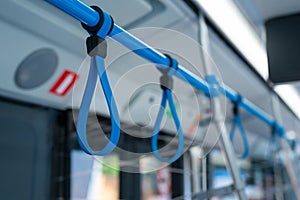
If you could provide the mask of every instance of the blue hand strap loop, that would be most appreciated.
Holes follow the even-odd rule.
[[[177,160],[182,154],[184,150],[184,137],[183,133],[178,116],[177,115],[175,106],[173,101],[171,89],[165,89],[164,88],[162,97],[161,106],[156,120],[153,132],[152,141],[152,148],[153,152],[157,159],[163,162],[171,163]],[[160,129],[161,122],[163,117],[166,105],[167,100],[168,100],[173,119],[178,133],[178,148],[175,154],[172,158],[166,159],[162,157],[158,151],[158,136]]]
[[[166,55],[170,60],[170,68],[164,69],[159,69],[162,73],[163,74],[161,78],[160,77],[161,87],[163,91],[162,97],[161,104],[159,111],[154,127],[152,139],[152,148],[153,152],[157,159],[163,162],[171,163],[175,161],[179,158],[180,158],[183,153],[184,149],[184,137],[183,133],[173,100],[172,93],[171,89],[173,88],[173,80],[171,77],[176,71],[178,66],[178,62],[174,59],[167,55]],[[160,129],[161,122],[163,117],[167,101],[169,102],[169,105],[174,122],[177,130],[178,136],[178,148],[174,156],[168,159],[163,158],[158,151],[158,136]]]
[[[88,154],[92,155],[103,156],[108,154],[112,152],[117,145],[120,137],[120,121],[116,104],[113,95],[106,72],[104,58],[106,55],[106,42],[105,45],[100,44],[106,41],[96,37],[98,36],[101,38],[105,38],[107,34],[108,34],[113,23],[112,19],[107,13],[103,12],[100,17],[103,16],[103,21],[101,26],[98,31],[97,36],[93,35],[87,39],[91,41],[87,42],[88,53],[91,55],[91,62],[90,69],[86,86],[80,108],[78,116],[77,127],[77,131],[78,141],[82,149]],[[86,132],[86,126],[91,102],[93,98],[98,76],[100,80],[101,84],[110,113],[112,130],[110,136],[109,141],[103,149],[99,151],[94,151],[90,146],[87,139]],[[91,50],[97,47],[97,45],[101,45],[94,54],[90,54]]]
[[[245,159],[248,156],[249,152],[249,146],[248,141],[245,130],[244,130],[241,119],[239,112],[238,104],[239,104],[242,99],[240,97],[237,99],[239,100],[234,103],[233,114],[234,112],[234,117],[233,122],[230,133],[230,138],[232,142],[235,134],[235,130],[237,126],[238,127],[240,131],[242,139],[244,146],[244,151],[242,155],[240,157],[241,159]]]
[[[105,68],[104,63],[104,59],[98,56],[96,56],[91,58],[91,64],[88,78],[85,90],[79,112],[77,126],[77,134],[79,143],[82,149],[88,154],[92,155],[103,156],[108,154],[112,152],[118,143],[120,136],[120,122],[117,107],[111,90]],[[111,131],[110,140],[106,146],[102,150],[95,152],[89,145],[87,140],[86,131],[86,127],[89,111],[90,105],[93,98],[94,92],[96,85],[98,75],[99,75],[101,84],[103,89],[110,113],[112,130]]]

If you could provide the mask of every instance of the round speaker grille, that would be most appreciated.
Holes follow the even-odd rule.
[[[15,82],[17,86],[23,89],[30,89],[35,88],[41,85],[47,81],[54,73],[57,68],[58,64],[58,57],[55,51],[50,49],[40,49],[36,51],[35,51],[26,57],[21,63],[18,67],[15,74]]]

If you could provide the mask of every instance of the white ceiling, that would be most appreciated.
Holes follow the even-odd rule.
[[[264,41],[265,39],[265,34],[264,23],[273,18],[290,15],[298,13],[300,13],[300,1],[298,0],[283,0],[285,1],[279,0],[251,0],[253,1],[245,0],[234,0],[241,9],[250,22],[253,24],[258,33],[262,38]],[[288,84],[296,88],[296,92],[297,90],[300,97],[300,81],[297,82],[290,83]]]
[[[288,15],[300,12],[300,1],[298,0],[283,0],[285,1],[279,0],[254,0],[254,3],[258,9],[264,19],[269,19],[275,17],[283,16],[284,15]]]
[[[300,1],[298,0],[250,0],[252,1],[246,0],[234,0],[240,3],[245,10],[254,21],[254,22],[259,23],[263,22],[275,17],[279,17],[281,16],[288,15],[300,12]]]

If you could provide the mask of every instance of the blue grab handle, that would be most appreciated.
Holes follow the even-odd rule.
[[[118,143],[120,136],[120,121],[116,104],[113,95],[106,72],[104,58],[97,56],[93,56],[91,59],[91,64],[88,78],[80,109],[79,112],[77,126],[77,133],[79,143],[82,149],[87,153],[91,155],[103,156],[109,154],[114,150]],[[88,143],[86,133],[86,127],[90,106],[94,93],[97,81],[97,75],[99,76],[101,84],[107,104],[109,109],[111,120],[111,125],[112,129],[109,141],[103,149],[99,151],[94,151]],[[104,20],[102,26],[97,34],[101,38],[105,39],[109,32],[110,28],[113,24],[112,18],[105,12],[103,12]]]
[[[230,133],[230,138],[232,142],[235,134],[235,130],[237,126],[240,130],[240,131],[244,146],[244,151],[242,155],[239,157],[242,159],[244,159],[248,157],[249,151],[249,146],[248,141],[245,130],[244,129],[242,125],[242,124],[241,120],[240,115],[235,115],[232,126]]]
[[[175,106],[173,101],[171,89],[165,89],[164,88],[162,97],[161,106],[156,120],[153,132],[152,141],[152,148],[153,152],[157,159],[163,162],[171,163],[177,160],[182,154],[184,150],[184,137],[183,133],[178,116],[177,115]],[[158,143],[157,145],[158,140],[158,136],[160,129],[161,122],[163,117],[166,105],[167,100],[168,100],[170,109],[173,117],[174,123],[175,123],[178,134],[178,148],[174,156],[168,159],[162,158],[158,151]]]
[[[85,90],[79,112],[77,126],[77,133],[79,143],[82,149],[88,154],[92,155],[103,156],[108,154],[112,152],[117,145],[120,137],[120,121],[118,113],[117,108],[112,92],[108,79],[106,72],[103,57],[96,56],[91,58],[91,64],[88,78]],[[102,150],[98,151],[93,150],[88,143],[86,133],[86,127],[90,106],[94,93],[96,85],[97,79],[97,75],[99,75],[100,80],[104,93],[109,110],[111,118],[111,123],[112,129],[110,137],[110,141],[108,143]]]
[[[161,53],[140,40],[116,24],[114,24],[112,31],[108,34],[115,40],[124,46],[132,50],[137,54],[153,63],[164,66],[168,65],[169,59]],[[60,0],[45,0],[60,9],[82,22],[90,26],[94,26],[99,22],[100,18],[99,14],[95,10],[91,8],[80,0],[70,0],[66,1]],[[264,111],[252,103],[248,100],[243,98],[239,106],[241,107],[267,124],[271,126],[275,126],[278,131],[279,136],[282,137],[286,134],[283,126],[277,122],[274,118]],[[198,90],[203,92],[210,97],[210,91],[209,84],[205,81],[190,71],[186,69],[179,65],[174,75],[193,86]],[[239,96],[239,94],[226,85],[222,85],[220,90],[222,94],[232,101],[236,101]]]

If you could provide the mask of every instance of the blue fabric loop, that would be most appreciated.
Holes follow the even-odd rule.
[[[248,156],[249,152],[249,146],[248,141],[244,128],[243,128],[241,120],[240,115],[235,115],[234,118],[230,134],[230,138],[232,142],[235,134],[235,130],[237,126],[240,130],[241,135],[244,145],[244,150],[243,154],[238,158],[244,159]]]
[[[153,132],[152,141],[152,148],[153,152],[157,159],[163,162],[171,163],[177,160],[183,154],[184,148],[184,137],[183,133],[178,116],[177,115],[175,106],[173,101],[171,89],[165,89],[164,88],[162,97],[161,106],[156,120]],[[168,100],[170,109],[173,117],[174,123],[175,123],[178,134],[178,148],[174,156],[168,159],[162,158],[158,151],[158,136],[160,129],[161,122],[163,117],[166,105],[167,100]]]
[[[87,82],[83,97],[78,116],[77,129],[77,133],[79,143],[82,149],[88,154],[92,155],[103,156],[108,154],[112,152],[118,143],[120,136],[120,122],[117,108],[108,79],[106,72],[104,63],[104,59],[98,56],[96,56],[91,58],[91,64]],[[97,79],[97,75],[99,75],[100,80],[104,93],[109,110],[111,119],[112,131],[111,130],[110,140],[106,146],[102,150],[98,151],[93,150],[88,143],[86,133],[86,127],[89,111],[90,105],[93,98],[94,92],[96,85]]]

